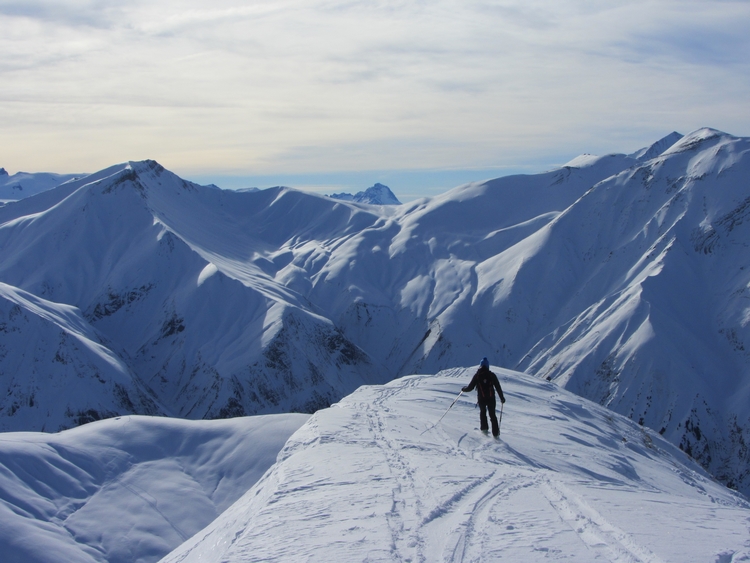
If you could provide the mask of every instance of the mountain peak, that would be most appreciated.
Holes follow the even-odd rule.
[[[328,197],[335,199],[377,205],[400,205],[401,203],[393,193],[388,186],[380,183],[376,183],[371,187],[354,195],[346,193],[332,194]]]
[[[3,168],[0,168],[0,176],[7,176],[9,175],[7,171]]]
[[[684,152],[694,150],[707,141],[715,139],[733,139],[733,136],[716,129],[705,127],[696,130],[684,136],[666,150],[663,153],[670,154]]]
[[[684,136],[680,133],[674,131],[649,146],[642,148],[629,155],[627,155],[639,161],[646,161],[658,156],[675,144],[681,140]]]

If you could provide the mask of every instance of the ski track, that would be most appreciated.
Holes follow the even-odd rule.
[[[383,415],[390,411],[384,404],[392,397],[401,393],[403,387],[386,388],[371,405],[364,403],[369,429],[374,436],[375,442],[384,454],[391,475],[396,481],[392,491],[392,507],[387,516],[387,520],[391,535],[391,552],[394,561],[412,562],[417,561],[421,563],[426,561],[424,554],[424,540],[415,524],[420,520],[423,509],[416,483],[416,468],[411,466],[406,456],[402,454],[400,446],[387,436],[387,425]],[[404,387],[414,386],[419,383],[415,380],[406,380]]]
[[[390,474],[394,480],[391,509],[387,516],[391,540],[390,550],[393,561],[425,563],[434,560],[435,548],[429,544],[437,537],[444,541],[438,557],[440,561],[454,563],[482,561],[492,552],[509,546],[515,538],[503,541],[502,527],[493,514],[503,514],[503,503],[520,490],[529,489],[542,495],[563,523],[574,532],[594,560],[615,563],[666,563],[657,556],[607,520],[589,504],[560,481],[551,477],[554,473],[550,468],[534,463],[505,442],[486,439],[475,440],[467,431],[453,447],[447,433],[438,427],[428,429],[438,434],[447,445],[450,455],[456,455],[468,461],[487,462],[504,465],[504,471],[495,470],[483,476],[473,477],[448,498],[429,507],[426,503],[434,500],[429,493],[428,477],[420,474],[420,466],[409,462],[409,448],[394,438],[394,430],[387,425],[388,403],[409,387],[419,385],[419,379],[403,381],[403,385],[385,389],[372,404],[361,403],[371,434],[386,460]],[[450,376],[459,377],[465,375],[464,370],[458,369]],[[554,560],[556,553],[546,553]],[[413,445],[412,451],[420,449],[418,445]],[[512,525],[507,525],[508,531],[516,528]],[[517,467],[509,472],[508,465]],[[525,471],[522,466],[534,468]]]
[[[540,489],[551,505],[557,512],[563,522],[569,525],[592,552],[603,559],[612,563],[666,563],[645,547],[639,545],[627,534],[613,525],[584,500],[558,481],[545,477],[540,484]]]
[[[395,482],[392,492],[392,506],[387,518],[391,536],[391,554],[394,561],[426,563],[433,560],[427,550],[430,539],[447,535],[440,560],[451,562],[476,561],[482,560],[485,543],[495,530],[491,513],[500,502],[518,490],[537,484],[530,472],[520,471],[514,474],[515,479],[505,486],[499,484],[497,471],[472,479],[444,501],[437,503],[430,493],[427,476],[421,476],[418,465],[409,463],[409,449],[392,437],[386,419],[389,410],[386,404],[403,392],[404,388],[420,385],[420,380],[406,380],[402,386],[385,389],[372,404],[362,403],[367,419],[369,429],[386,459],[390,473]],[[446,433],[439,428],[429,428],[443,438],[451,456],[456,455],[470,461],[483,461],[485,457],[497,457],[497,448],[503,442],[481,439],[468,452],[460,446],[461,440],[454,447]],[[464,369],[455,369],[449,375],[456,377],[465,376]],[[432,508],[425,506],[427,500],[436,502]],[[411,449],[417,452],[421,449],[415,444]],[[437,532],[430,535],[431,528],[437,528]]]
[[[474,493],[466,497],[454,513],[460,514],[462,518],[456,523],[442,555],[441,560],[453,563],[461,563],[465,561],[479,561],[483,559],[484,545],[492,537],[496,537],[495,530],[496,525],[491,515],[496,507],[518,490],[534,485],[534,480],[522,476],[519,481],[504,487],[497,485],[496,473],[492,473]]]

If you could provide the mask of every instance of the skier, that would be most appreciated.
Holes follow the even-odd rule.
[[[484,432],[488,432],[487,412],[489,409],[489,414],[492,425],[492,432],[495,437],[499,437],[499,426],[495,410],[496,407],[495,388],[503,405],[505,402],[505,398],[497,377],[489,368],[489,361],[485,356],[480,363],[480,367],[473,377],[469,385],[462,388],[462,392],[471,392],[476,386],[477,390],[477,402],[480,409],[480,429]]]

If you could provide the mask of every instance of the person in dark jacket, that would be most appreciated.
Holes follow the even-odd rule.
[[[495,410],[496,406],[495,391],[496,389],[501,402],[505,403],[504,395],[497,377],[489,368],[489,362],[486,357],[481,360],[479,369],[473,377],[469,385],[462,388],[462,392],[471,392],[476,386],[477,392],[477,402],[480,409],[480,429],[486,433],[488,430],[487,411],[489,411],[490,420],[492,425],[492,433],[496,438],[499,434],[499,426]]]

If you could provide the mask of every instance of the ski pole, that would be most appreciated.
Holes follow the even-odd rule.
[[[463,389],[459,394],[453,401],[446,411],[443,414],[438,421],[421,433],[420,435],[422,435],[429,430],[437,426],[444,417],[448,412],[454,405],[463,393]]]
[[[502,420],[503,414],[504,402],[501,402],[501,410],[500,417],[498,423],[498,438],[500,435],[500,427]]]

